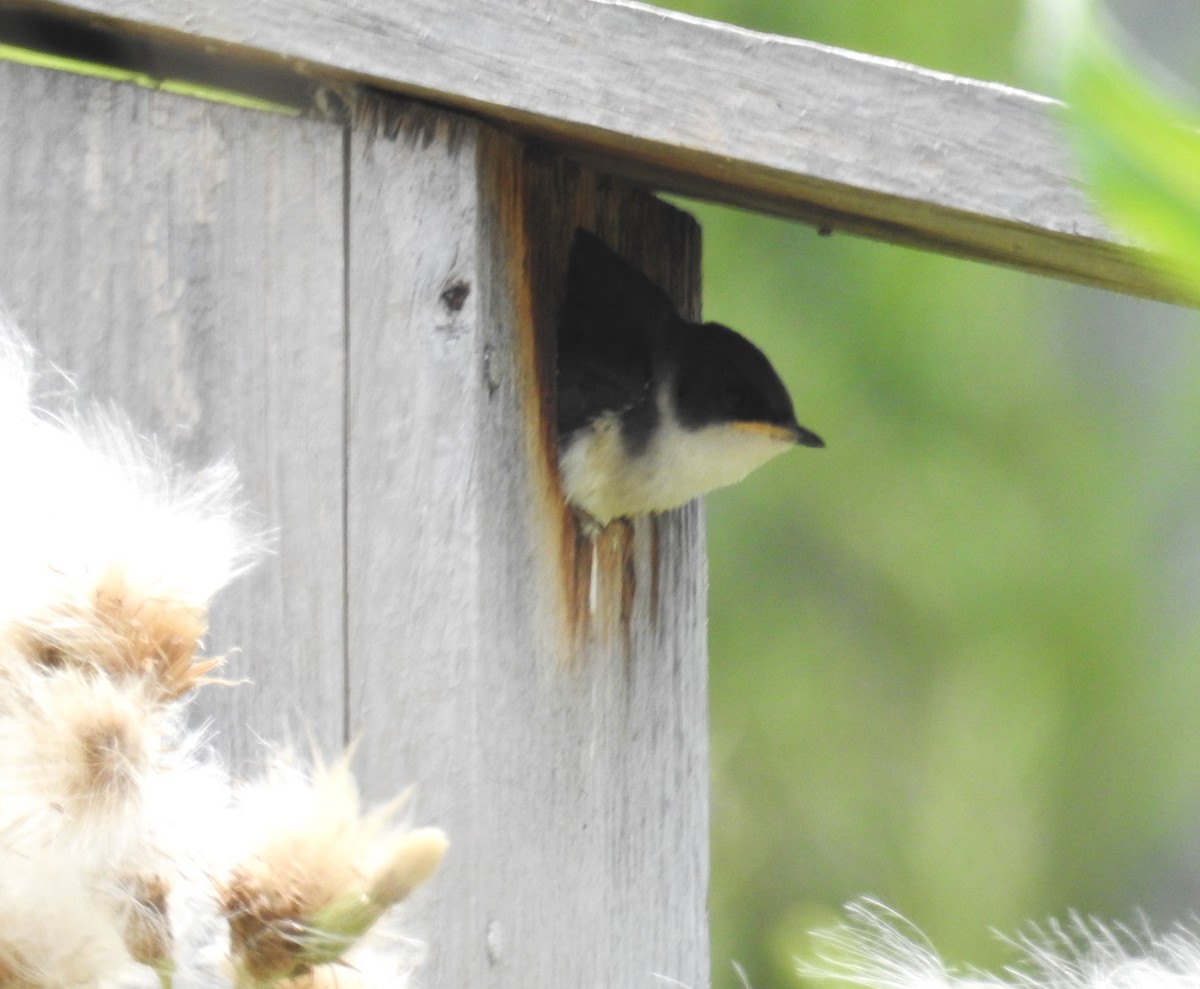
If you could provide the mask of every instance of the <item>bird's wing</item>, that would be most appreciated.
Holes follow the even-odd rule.
[[[580,229],[576,234],[569,261],[567,284],[558,327],[558,428],[564,437],[606,412],[622,413],[646,399],[651,388],[653,359],[662,329],[678,316],[665,292],[594,236]]]

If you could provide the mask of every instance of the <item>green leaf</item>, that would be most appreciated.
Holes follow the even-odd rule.
[[[1151,87],[1127,64],[1093,20],[1083,24],[1069,55],[1066,79],[1070,131],[1085,179],[1103,215],[1148,254],[1150,262],[1189,299],[1200,306],[1200,119]]]

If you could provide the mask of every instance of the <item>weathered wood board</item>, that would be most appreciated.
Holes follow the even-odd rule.
[[[599,186],[591,174],[536,155],[479,122],[414,106],[391,108],[368,102],[351,137],[348,554],[350,727],[372,790],[386,794],[408,778],[420,781],[419,816],[447,825],[455,845],[430,899],[431,984],[448,986],[651,985],[656,974],[692,987],[707,985],[707,762],[704,550],[699,505],[603,539],[594,612],[573,586],[577,552],[589,553],[562,506],[553,464],[549,385],[555,309],[570,238],[577,223],[601,228],[695,308],[698,232],[685,216],[640,194]],[[439,944],[438,928],[462,926],[465,937]]]
[[[342,565],[343,353],[342,130],[331,125],[254,113],[106,82],[0,62],[0,300],[45,356],[74,377],[81,398],[115,406],[194,469],[228,455],[236,462],[257,524],[277,531],[272,555],[223,594],[214,609],[209,645],[217,653],[237,647],[225,671],[253,683],[204,691],[198,705],[218,721],[218,747],[237,758],[260,748],[245,726],[278,741],[289,731],[302,747],[311,736],[324,747],[341,745],[344,641],[340,575]]]
[[[242,647],[229,668],[255,684],[207,691],[202,704],[236,762],[283,737],[331,751],[354,739],[365,790],[379,799],[416,782],[414,819],[443,826],[453,841],[447,864],[409,926],[430,948],[424,986],[653,985],[656,979],[707,986],[707,761],[704,539],[699,505],[604,536],[595,547],[579,537],[557,491],[552,420],[553,324],[570,238],[577,223],[599,230],[671,290],[684,308],[697,311],[698,231],[687,216],[471,119],[414,105],[365,100],[351,125],[314,122],[217,106],[124,85],[0,63],[0,296],[48,357],[76,375],[82,395],[117,404],[194,467],[229,453],[245,477],[247,501],[277,533],[277,551],[219,601],[212,636],[214,648]]]
[[[805,220],[829,227],[1143,295],[1168,298],[1167,290],[1126,255],[1086,203],[1057,124],[1056,102],[1004,86],[958,78],[896,62],[702,20],[623,0],[362,0],[214,0],[199,6],[189,0],[20,0],[19,6],[73,14],[139,39],[164,39],[209,50],[235,64],[250,62],[327,81],[356,80],[466,109],[575,150],[608,172],[672,191]]]

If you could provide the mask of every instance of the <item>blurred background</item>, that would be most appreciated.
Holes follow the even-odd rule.
[[[875,896],[916,922],[952,962],[1000,966],[1012,953],[996,936],[1072,910],[1136,923],[1140,912],[1161,927],[1200,912],[1200,620],[1200,322],[1197,313],[851,237],[687,201],[705,228],[705,315],[746,332],[772,357],[792,391],[800,421],[826,438],[827,450],[790,453],[737,487],[710,497],[714,980],[719,988],[739,985],[735,961],[755,987],[800,986],[794,960],[810,950],[809,930],[837,922],[843,902]],[[668,0],[674,9],[1055,95],[1056,8],[1007,0],[948,4],[936,0]],[[1177,68],[1197,65],[1196,4],[1158,0],[1136,7],[1141,47]]]

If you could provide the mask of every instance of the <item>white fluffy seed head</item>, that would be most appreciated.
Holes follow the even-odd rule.
[[[84,989],[111,982],[132,962],[124,941],[120,917],[96,888],[81,880],[80,874],[51,862],[45,862],[34,885],[25,885],[30,876],[6,877],[0,904],[0,984],[9,989]]]
[[[215,592],[247,566],[253,550],[237,524],[234,498],[236,479],[231,467],[218,467],[184,480],[171,478],[154,449],[140,448],[113,428],[108,431],[108,445],[99,452],[63,426],[32,420],[11,430],[0,444],[0,462],[7,477],[17,481],[0,486],[0,528],[6,550],[0,562],[0,630],[18,621],[41,624],[51,631],[62,616],[85,611],[95,599],[97,585],[119,575],[125,587],[144,600],[170,601],[180,608],[203,613]]]
[[[390,932],[390,908],[435,871],[447,844],[436,828],[408,832],[394,822],[399,803],[364,814],[346,761],[308,773],[282,761],[263,784],[244,789],[237,801],[223,768],[197,754],[199,738],[185,731],[179,697],[208,673],[212,661],[195,658],[211,595],[246,566],[259,548],[239,523],[233,469],[223,465],[189,477],[177,472],[158,449],[111,416],[82,419],[72,409],[52,416],[35,407],[32,352],[0,314],[0,651],[0,987],[13,989],[155,986],[167,976],[177,989],[232,984],[244,974],[294,975],[297,987],[395,986],[412,964],[412,945]]]
[[[81,870],[93,870],[100,863],[120,863],[141,840],[142,786],[159,749],[164,731],[162,709],[139,683],[119,684],[84,670],[66,668],[47,671],[30,668],[0,675],[0,835],[0,860],[14,859],[1,870],[20,869],[22,860],[54,855],[65,861],[77,861]]]
[[[179,471],[153,442],[138,438],[128,424],[111,415],[82,416],[72,408],[51,413],[37,408],[33,399],[35,379],[30,348],[0,312],[0,477],[0,546],[0,667],[29,651],[31,641],[50,648],[78,647],[86,660],[88,636],[102,653],[114,629],[90,620],[98,602],[118,600],[125,608],[124,629],[145,632],[145,616],[153,611],[152,629],[163,630],[162,614],[172,614],[190,654],[204,626],[204,614],[214,593],[250,564],[262,544],[241,524],[235,471],[226,463],[192,474]],[[166,650],[178,665],[179,644]]]
[[[814,982],[851,984],[869,989],[1196,989],[1200,984],[1200,936],[1181,927],[1159,936],[1076,916],[1063,923],[1050,923],[1011,940],[1019,957],[1000,975],[970,970],[960,971],[949,967],[921,932],[895,912],[873,901],[861,901],[847,907],[848,920],[840,927],[817,933],[818,952],[816,961],[800,965],[801,974]]]
[[[0,673],[0,890],[0,986],[90,986],[104,983],[131,964],[131,949],[151,950],[152,930],[137,927],[138,903],[150,903],[152,890],[165,884],[167,860],[145,818],[144,788],[147,778],[157,773],[166,730],[163,709],[138,683],[115,683],[92,672],[69,668],[45,670],[27,666]]]
[[[434,828],[411,831],[395,824],[397,802],[364,814],[347,758],[305,774],[291,759],[281,757],[263,781],[243,787],[237,804],[247,843],[219,884],[222,904],[229,919],[235,963],[243,978],[255,983],[299,975],[316,965],[337,962],[395,902],[405,897],[435,871],[447,846],[444,836]]]

